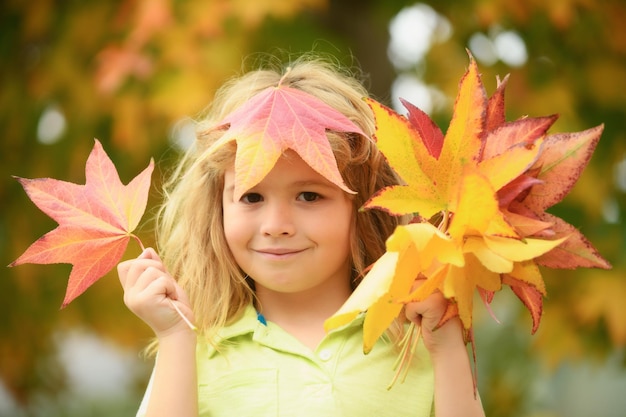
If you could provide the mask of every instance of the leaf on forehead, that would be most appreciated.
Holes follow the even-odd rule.
[[[17,178],[24,188],[27,194],[36,206],[58,223],[58,227],[46,234],[31,245],[19,258],[8,266],[15,266],[28,263],[41,264],[68,263],[73,265],[70,275],[66,294],[62,306],[64,307],[99,279],[115,267],[122,257],[129,241],[145,210],[154,164],[152,159],[147,168],[125,186],[121,182],[114,165],[104,151],[100,142],[96,140],[86,164],[86,184],[81,185],[49,178],[28,179]]]
[[[327,130],[365,135],[360,128],[344,115],[321,100],[303,91],[293,88],[280,85],[276,87],[270,87],[257,94],[219,123],[217,127],[228,125],[228,131],[213,145],[214,149],[236,139],[237,147],[235,166],[235,183],[234,198],[238,199],[246,191],[260,182],[271,170],[283,152],[288,149],[293,149],[310,167],[346,192],[355,193],[344,184],[326,134]]]

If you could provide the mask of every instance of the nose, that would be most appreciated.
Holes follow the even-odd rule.
[[[276,201],[266,203],[261,224],[261,233],[266,236],[274,237],[285,236],[292,236],[295,232],[295,226],[293,213],[288,203]]]

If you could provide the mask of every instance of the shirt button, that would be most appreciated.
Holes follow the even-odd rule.
[[[329,360],[332,356],[332,351],[329,349],[322,349],[319,353],[318,355],[320,359],[320,360],[324,361],[324,362]]]

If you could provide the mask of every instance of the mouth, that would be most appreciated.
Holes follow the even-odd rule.
[[[261,249],[257,249],[254,251],[263,256],[275,259],[282,259],[297,255],[303,251],[303,249],[274,248],[265,248]]]

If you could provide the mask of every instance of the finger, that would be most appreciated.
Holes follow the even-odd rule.
[[[191,303],[185,290],[179,285],[177,281],[175,281],[176,293],[176,297],[175,299],[187,305],[187,306],[191,306]]]
[[[430,326],[434,327],[439,322],[445,311],[446,305],[446,301],[441,292],[435,290],[435,292],[422,301],[408,303],[405,307],[406,318],[418,324],[419,324],[425,321]]]
[[[163,307],[168,303],[169,295],[176,291],[174,284],[171,279],[163,275],[159,275],[155,277],[145,273],[140,279],[139,285],[135,286],[124,294],[124,302],[131,310],[140,315],[145,311],[148,311],[155,307],[159,306]]]
[[[145,248],[138,258],[143,259],[150,259],[161,262],[160,258],[154,249],[150,247],[146,248]]]
[[[117,265],[117,269],[118,277],[123,287],[124,287],[127,279],[129,270],[133,261],[134,260],[128,260],[126,261],[121,262]]]
[[[176,286],[175,282],[171,277],[163,275],[158,275],[154,278],[150,277],[151,278],[144,290],[142,291],[148,295],[153,296],[160,296],[164,299],[166,298],[173,299],[176,295]],[[158,271],[153,271],[157,274],[158,274]]]
[[[122,267],[125,271],[125,276],[120,276],[120,280],[124,289],[127,290],[136,286],[139,279],[149,270],[152,271],[147,275],[155,278],[159,275],[169,275],[164,266],[160,261],[149,259],[135,259],[127,262],[129,263]],[[140,285],[140,288],[144,288],[146,285]]]
[[[160,259],[156,253],[152,248],[146,248],[137,258],[124,261],[119,263],[117,267],[118,277],[123,287],[125,287],[129,284],[132,285],[132,282],[128,282],[129,278],[136,278],[135,274],[142,271],[135,270],[131,272],[131,268],[137,268],[138,265],[145,265],[137,261],[142,260],[154,260],[160,262]]]
[[[174,279],[168,274],[163,272],[160,268],[152,266],[148,266],[140,273],[133,286],[128,289],[131,291],[136,292],[140,292],[144,291],[156,281],[162,282],[166,282],[168,291],[165,293],[167,296],[176,295],[176,284]]]

